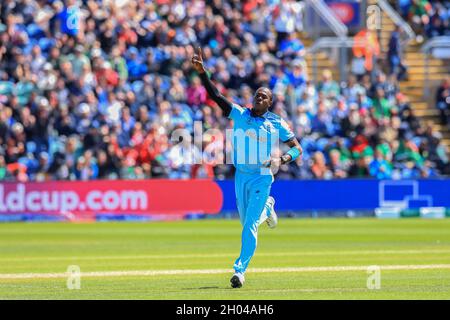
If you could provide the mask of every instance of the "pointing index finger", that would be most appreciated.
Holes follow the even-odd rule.
[[[202,59],[202,51],[201,47],[198,47],[198,54],[200,59]]]

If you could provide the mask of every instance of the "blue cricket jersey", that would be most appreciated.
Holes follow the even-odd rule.
[[[289,127],[286,121],[279,116],[269,111],[261,116],[253,116],[249,108],[245,108],[233,103],[231,112],[228,117],[234,121],[232,133],[232,137],[226,137],[231,139],[233,146],[232,160],[236,170],[244,173],[255,174],[267,174],[267,169],[262,169],[262,163],[270,158],[271,153],[279,146],[279,140],[285,142],[295,137],[295,135]]]

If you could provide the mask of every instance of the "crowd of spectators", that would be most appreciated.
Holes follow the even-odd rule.
[[[191,147],[190,141],[171,141],[171,134],[175,129],[184,128],[194,133],[194,121],[200,121],[204,130],[229,128],[231,124],[208,97],[189,61],[197,45],[202,47],[206,66],[223,94],[243,106],[251,106],[253,91],[260,86],[269,86],[274,92],[273,112],[287,119],[301,142],[304,152],[302,159],[280,168],[278,178],[314,178],[321,179],[355,177],[394,178],[432,177],[449,174],[448,153],[441,141],[440,133],[434,131],[431,125],[422,123],[415,117],[406,97],[399,91],[396,78],[378,71],[375,80],[364,74],[359,82],[353,75],[346,83],[338,83],[330,70],[325,70],[320,81],[315,84],[308,79],[303,45],[294,34],[301,30],[301,3],[290,0],[255,1],[219,0],[206,1],[88,0],[2,0],[0,7],[0,180],[36,181],[65,180],[167,178],[232,178],[233,166],[214,163],[189,164],[183,159],[201,151]],[[215,148],[222,143],[206,134],[201,145],[204,150]]]
[[[399,10],[403,18],[410,23],[413,29],[417,34],[419,42],[423,41],[424,37],[429,38],[440,36],[450,36],[450,1],[446,0],[398,0],[397,3]]]

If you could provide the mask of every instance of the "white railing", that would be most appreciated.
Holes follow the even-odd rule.
[[[434,37],[430,39],[421,47],[420,51],[426,54],[430,53],[432,49],[441,48],[449,48],[450,46],[450,36],[437,36],[439,37]]]
[[[425,78],[424,95],[429,98],[430,94],[431,81],[429,81],[429,54],[433,55],[433,50],[438,49],[446,50],[444,52],[450,51],[450,36],[440,36],[429,39],[421,48],[420,51],[425,54]]]
[[[405,40],[403,44],[405,44],[413,39],[415,39],[416,36],[410,25],[401,17],[389,3],[387,0],[377,0],[377,5],[385,12],[395,25],[399,26],[405,33],[407,35],[407,39]]]
[[[320,49],[329,48],[351,47],[353,46],[354,42],[355,42],[353,38],[345,37],[341,38],[331,37],[322,37],[316,41],[308,48],[306,50],[307,53],[314,53],[320,50]]]
[[[320,16],[337,37],[346,37],[348,33],[348,29],[336,16],[333,12],[323,0],[305,0],[307,6],[310,6],[315,12],[319,16]]]

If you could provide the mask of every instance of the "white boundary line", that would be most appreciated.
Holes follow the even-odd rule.
[[[107,271],[83,272],[78,275],[81,277],[114,277],[137,276],[181,275],[221,274],[226,273],[231,273],[231,269],[188,269],[184,270],[145,270],[123,271]],[[248,272],[255,273],[284,273],[307,272],[325,272],[348,271],[366,271],[369,266],[323,266],[321,267],[295,267],[273,268],[253,268],[248,270]],[[39,279],[62,278],[66,278],[74,274],[65,272],[63,273],[26,273],[4,274],[0,274],[0,280],[19,279]],[[418,270],[441,269],[450,269],[450,264],[433,264],[429,265],[389,265],[379,266],[381,270]]]
[[[170,259],[193,258],[217,258],[234,256],[236,252],[232,253],[203,253],[193,254],[149,255],[133,255],[101,256],[87,256],[35,257],[0,257],[0,262],[25,261],[60,261],[109,260],[129,260],[152,259]],[[450,249],[410,250],[357,250],[327,251],[285,252],[268,252],[258,253],[257,256],[324,256],[335,255],[339,256],[348,255],[366,255],[389,254],[402,254],[406,255],[411,254],[431,254],[450,253]]]

